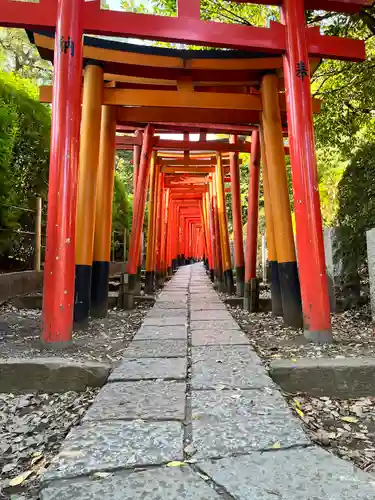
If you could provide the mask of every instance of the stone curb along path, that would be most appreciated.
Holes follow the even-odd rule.
[[[313,445],[306,436],[243,334],[212,288],[201,263],[181,268],[163,290],[126,353],[123,361],[114,371],[85,416],[81,425],[72,430],[42,480],[42,500],[256,500],[373,500],[375,496],[375,479],[350,464]]]

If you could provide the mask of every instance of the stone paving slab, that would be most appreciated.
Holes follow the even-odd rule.
[[[142,419],[166,420],[170,419],[177,420],[183,420],[185,416],[185,398],[186,386],[184,382],[164,381],[140,381],[136,382],[114,382],[106,385],[99,393],[91,407],[90,407],[83,420],[91,420]]]
[[[181,316],[171,316],[165,317],[167,316],[159,317],[146,317],[144,320],[143,325],[148,326],[169,326],[182,325],[186,325],[187,320],[185,316],[185,315]]]
[[[50,467],[43,477],[43,482],[61,478],[74,477],[102,470],[112,470],[120,468],[129,468],[135,465],[154,465],[183,459],[183,426],[178,422],[148,422],[136,421],[130,422],[108,421],[101,421],[97,422],[88,422],[73,429],[65,440],[59,453],[52,461]]]
[[[169,340],[162,339],[152,340],[139,340],[136,338],[123,353],[123,358],[179,358],[187,355],[187,344],[186,340],[169,339]]]
[[[225,308],[223,304],[221,310],[213,310],[211,309],[198,311],[194,310],[191,311],[191,322],[200,321],[211,321],[215,320],[226,321],[230,322],[234,320],[233,319],[229,312]]]
[[[191,320],[190,327],[192,331],[195,330],[209,329],[213,331],[224,330],[240,330],[240,328],[233,318],[230,320],[217,320],[201,321],[197,321]]]
[[[192,387],[195,389],[214,389],[221,385],[227,388],[247,388],[251,389],[256,388],[269,387],[274,385],[272,381],[261,364],[260,360],[251,347],[243,345],[230,346],[226,346],[192,347]]]
[[[147,315],[146,318],[166,318],[173,317],[171,318],[179,317],[183,318],[186,323],[187,317],[187,308],[181,308],[177,309],[177,308],[170,309],[169,307],[165,308],[162,308],[158,306],[160,305],[155,305],[150,311]]]
[[[191,311],[212,310],[221,310],[223,307],[223,303],[218,299],[219,300],[201,301],[192,301],[191,304]]]
[[[217,484],[222,486],[236,500],[330,500],[373,500],[375,496],[375,482],[372,475],[364,473],[355,467],[349,462],[342,460],[317,447],[294,449],[263,453],[254,452],[244,456],[200,463],[199,468],[212,478]]]
[[[163,300],[157,301],[154,305],[160,309],[171,309],[169,310],[178,309],[186,309],[187,311],[187,298],[182,300],[176,299],[164,300],[164,297]]]
[[[169,327],[170,326],[145,326],[143,325],[137,333],[134,340],[141,340],[152,339],[156,340],[161,339],[187,339],[187,327],[181,325]]]
[[[112,476],[100,479],[91,478],[77,479],[72,482],[63,480],[53,483],[42,492],[41,500],[70,500],[74,499],[87,500],[220,500],[220,496],[196,474],[187,467],[177,468],[168,468],[164,468],[136,471],[129,473],[119,472]]]
[[[228,454],[242,453],[254,450],[273,449],[274,445],[285,447],[310,444],[309,440],[303,431],[299,422],[292,414],[278,391],[273,391],[269,394],[254,390],[240,391],[223,391],[193,391],[192,398],[192,426],[193,444],[197,451],[194,457],[198,459],[206,457],[222,457]]]
[[[249,341],[245,334],[241,331],[237,330],[220,330],[216,332],[209,330],[192,330],[192,346],[219,345],[234,345],[243,344],[248,345]]]
[[[112,373],[109,378],[109,382],[116,381],[144,380],[151,379],[173,379],[177,380],[186,378],[187,363],[186,358],[142,358],[138,359],[129,359],[122,362]]]

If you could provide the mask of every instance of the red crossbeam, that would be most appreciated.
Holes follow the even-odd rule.
[[[120,12],[101,9],[99,0],[84,3],[84,32],[91,34],[134,38],[149,39],[180,43],[258,51],[277,54],[284,53],[286,49],[285,27],[279,23],[271,22],[269,28],[210,22],[188,17],[171,17],[124,12]],[[42,0],[38,3],[16,2],[9,0],[0,0],[0,26],[19,27],[33,30],[37,29],[54,30],[56,22],[56,0]],[[338,37],[325,37],[314,31],[313,35],[308,34],[308,52],[310,56],[315,56],[347,60],[361,61],[365,59],[364,41],[336,38]],[[342,5],[342,9],[350,9],[355,5],[357,10],[363,3],[368,4],[365,0],[355,2],[320,0],[320,4],[335,6]]]

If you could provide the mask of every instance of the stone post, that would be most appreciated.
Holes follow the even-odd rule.
[[[375,316],[375,228],[374,228],[366,232],[367,250],[368,267],[369,275],[370,295],[372,318],[374,322]]]

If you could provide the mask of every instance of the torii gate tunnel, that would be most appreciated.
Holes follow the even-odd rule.
[[[160,281],[185,259],[202,259],[220,288],[232,293],[234,284],[231,261],[225,200],[225,182],[231,183],[237,295],[245,295],[245,304],[251,310],[256,310],[256,264],[259,174],[261,163],[266,218],[268,251],[272,277],[272,305],[274,314],[283,314],[286,325],[304,326],[306,338],[324,343],[332,339],[320,209],[312,116],[319,111],[319,102],[311,98],[310,77],[322,57],[362,62],[365,58],[364,41],[324,36],[318,27],[306,27],[305,9],[353,13],[371,4],[372,0],[258,0],[251,3],[281,6],[281,22],[271,22],[267,28],[204,21],[200,19],[200,0],[178,0],[178,16],[172,17],[102,10],[99,0],[41,0],[37,3],[0,0],[0,26],[25,28],[43,58],[54,61],[54,88],[41,88],[41,101],[52,102],[51,154],[49,180],[47,238],[44,283],[42,342],[58,347],[71,343],[73,323],[86,324],[90,315],[102,317],[107,312],[115,149],[134,149],[134,210],[127,268],[130,292],[136,291],[139,279],[141,236],[148,191],[149,201],[146,270],[146,288],[151,292],[155,278]],[[229,51],[189,51],[130,45],[84,34],[137,38],[233,49]],[[238,155],[242,152],[250,153],[247,238],[245,253],[243,247]],[[297,251],[295,251],[285,167],[285,154],[290,154],[292,171]],[[160,132],[183,132],[184,140],[176,141],[160,138]],[[208,132],[227,134],[228,140],[207,141]],[[189,133],[199,133],[199,141],[191,141]],[[289,137],[289,148],[284,147],[284,134]]]

